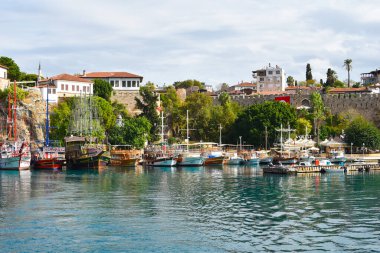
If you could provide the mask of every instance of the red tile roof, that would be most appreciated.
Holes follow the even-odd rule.
[[[284,91],[261,91],[256,94],[263,95],[273,95],[286,94],[286,92]]]
[[[242,87],[252,87],[257,86],[257,84],[246,82],[242,82],[244,83],[241,83],[235,86]]]
[[[87,73],[83,76],[81,77],[88,78],[143,78],[143,77],[138,75],[127,72],[90,72],[92,73]]]
[[[370,91],[365,87],[361,87],[359,88],[331,88],[329,91],[329,93],[342,93],[363,92],[372,92]]]
[[[49,80],[60,80],[71,81],[80,82],[91,83],[93,82],[82,78],[80,78],[80,77],[68,74],[61,74],[52,77],[48,79],[45,79],[40,82],[43,82]]]

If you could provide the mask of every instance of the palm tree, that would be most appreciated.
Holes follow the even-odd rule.
[[[344,62],[343,68],[344,66],[347,71],[348,73],[348,87],[350,87],[350,72],[352,69],[352,59],[345,59]]]

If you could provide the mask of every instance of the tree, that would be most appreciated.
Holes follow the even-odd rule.
[[[21,73],[19,67],[14,61],[14,60],[8,57],[3,56],[1,57],[0,58],[0,65],[2,65],[8,68],[8,79],[10,79],[12,81],[18,81],[20,77]]]
[[[231,129],[227,139],[230,143],[236,143],[240,135],[248,143],[256,146],[257,147],[264,146],[265,139],[264,135],[265,127],[267,127],[268,133],[268,139],[269,143],[275,142],[275,136],[277,135],[276,128],[279,128],[281,124],[286,127],[289,123],[291,127],[294,127],[296,122],[296,109],[288,104],[286,103],[274,101],[266,101],[266,102],[249,106],[241,113],[231,127]]]
[[[335,80],[334,84],[333,82],[333,87],[342,88],[346,86],[344,82],[343,84],[343,82],[339,80]]]
[[[137,117],[135,118],[129,117],[125,119],[124,118],[122,126],[115,126],[109,130],[109,142],[114,145],[118,144],[119,145],[130,145],[135,148],[140,149],[144,147],[145,143],[148,139],[151,126],[151,124],[147,118],[143,117]]]
[[[164,111],[167,116],[167,118],[166,122],[169,128],[172,132],[174,137],[179,137],[181,134],[181,129],[185,129],[185,124],[186,112],[184,112],[182,106],[182,102],[177,94],[176,89],[172,86],[170,86],[166,88],[166,92],[161,95],[161,99],[163,108]]]
[[[345,58],[343,67],[347,70],[348,78],[348,87],[350,87],[350,72],[352,69],[352,59],[346,59]]]
[[[94,90],[94,95],[102,98],[108,101],[110,101],[110,100],[112,93],[112,85],[108,82],[104,80],[98,79],[94,80],[93,88]]]
[[[160,117],[157,109],[162,109],[158,107],[158,101],[159,95],[155,91],[155,85],[149,81],[145,86],[141,86],[139,93],[142,99],[136,97],[135,99],[136,103],[136,107],[143,112],[139,116],[144,116],[148,119],[152,126],[150,130],[150,134],[149,139],[152,141],[159,141],[159,135],[158,135],[160,127]]]
[[[286,81],[288,86],[294,86],[294,82],[295,82],[294,78],[292,76],[288,76]]]
[[[296,124],[296,134],[299,135],[309,135],[312,129],[312,125],[310,121],[304,118],[298,118]]]
[[[326,74],[327,76],[325,84],[325,88],[332,87],[333,87],[334,82],[336,81],[338,77],[337,76],[336,72],[330,68],[329,67]]]
[[[373,123],[368,121],[362,117],[359,117],[353,120],[345,131],[345,141],[348,143],[353,143],[353,145],[360,148],[363,144],[367,147],[371,149],[380,149],[380,131]]]
[[[313,80],[312,71],[311,67],[309,63],[307,63],[306,70],[306,81]]]
[[[194,79],[195,80],[187,79],[189,80],[182,81],[178,81],[173,84],[173,85],[176,89],[181,88],[185,88],[185,89],[193,86],[197,86],[201,89],[203,89],[205,85],[205,83]]]
[[[228,91],[229,87],[230,86],[226,83],[222,83],[220,89],[220,91]]]
[[[312,108],[312,112],[314,121],[314,134],[317,138],[317,142],[319,146],[319,131],[320,125],[325,116],[324,113],[324,106],[322,98],[319,92],[313,92],[311,95]]]

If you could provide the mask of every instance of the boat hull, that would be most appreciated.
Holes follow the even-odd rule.
[[[176,160],[173,158],[161,158],[159,159],[158,159],[152,162],[152,166],[157,167],[171,167],[176,165]]]
[[[227,163],[229,165],[240,165],[244,163],[244,160],[241,158],[232,158],[228,160]]]
[[[205,166],[209,166],[222,165],[226,163],[226,160],[224,156],[220,157],[212,157],[206,158],[204,164]]]
[[[177,166],[202,166],[204,163],[204,158],[202,157],[183,157],[177,164]]]
[[[247,159],[245,162],[246,165],[258,165],[260,163],[260,159],[258,158],[250,158],[252,159]]]
[[[95,155],[84,155],[79,157],[75,159],[67,160],[67,164],[68,168],[73,169],[96,169],[105,167],[109,162],[110,160],[108,156],[104,155],[104,152],[100,152],[99,154]]]
[[[0,170],[28,170],[30,167],[30,163],[31,157],[29,156],[13,156],[15,157],[0,158]]]
[[[129,167],[133,167],[137,166],[137,165],[140,160],[139,158],[135,158],[119,159],[112,159],[111,157],[110,164],[112,166],[118,166]]]
[[[269,157],[265,158],[260,158],[259,163],[262,164],[268,164],[273,162],[273,158],[272,157]]]
[[[38,170],[47,170],[51,169],[56,170],[62,169],[63,164],[63,160],[59,160],[55,158],[49,158],[47,159],[43,159],[35,161],[34,166],[33,164],[33,169]]]

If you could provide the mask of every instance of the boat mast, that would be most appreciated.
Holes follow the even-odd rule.
[[[49,82],[51,81],[47,82],[47,94],[46,98],[47,96],[46,103],[46,130],[45,128],[46,133],[45,142],[45,146],[49,146],[49,105],[48,107],[49,99]]]
[[[267,126],[265,126],[265,150],[269,150],[267,148],[268,144],[267,146],[268,138]]]
[[[222,129],[222,125],[220,123],[219,126],[219,144],[221,147],[222,143],[222,137],[221,133]]]
[[[161,143],[164,143],[164,120],[163,111],[161,111]]]
[[[14,110],[13,127],[14,137],[15,141],[17,141],[17,110],[16,112],[17,106],[17,94],[16,90],[17,86],[16,85],[16,81],[14,81],[14,102],[13,106]]]
[[[8,109],[7,126],[8,130],[7,128],[8,134],[8,140],[10,140],[12,136],[12,116],[11,112],[12,114],[11,107],[11,96],[9,92],[8,95]]]
[[[187,144],[187,152],[189,152],[189,112],[187,109],[186,113],[187,112],[186,118],[186,122],[187,130],[186,128],[187,134],[187,138],[186,136]]]

